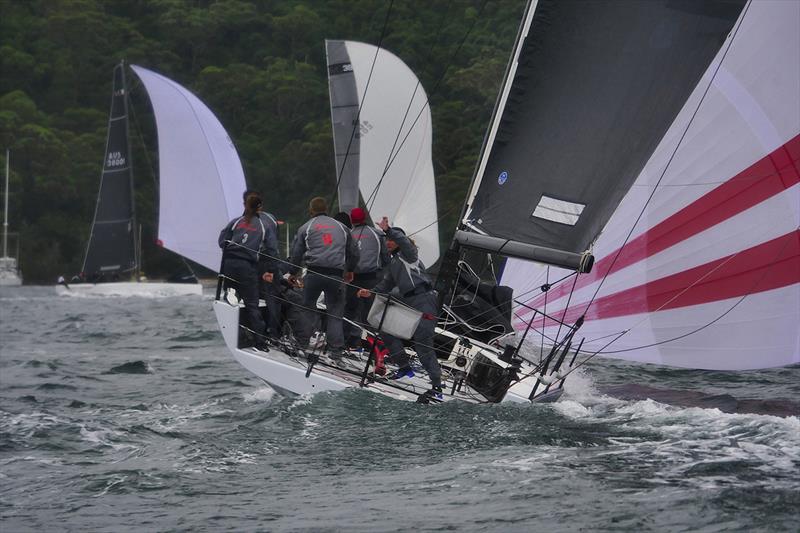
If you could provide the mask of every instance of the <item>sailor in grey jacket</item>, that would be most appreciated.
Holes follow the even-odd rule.
[[[299,228],[295,237],[290,258],[290,274],[295,277],[301,270],[303,263],[308,269],[304,285],[303,305],[308,309],[315,309],[317,300],[320,294],[324,292],[327,318],[327,341],[329,357],[338,358],[344,346],[344,338],[342,320],[344,309],[344,295],[342,280],[349,283],[352,279],[354,269],[358,262],[358,250],[347,227],[327,215],[327,203],[322,197],[315,197],[310,201],[309,210],[312,218]],[[309,339],[297,338],[303,347]]]

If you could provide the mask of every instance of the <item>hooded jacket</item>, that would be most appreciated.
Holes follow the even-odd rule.
[[[418,249],[403,232],[390,227],[386,232],[386,238],[398,244],[398,250],[392,254],[390,263],[385,270],[382,278],[373,289],[376,293],[389,293],[393,288],[397,288],[401,298],[408,299],[416,291],[424,292],[432,289],[431,279],[425,271],[425,267],[418,255]]]

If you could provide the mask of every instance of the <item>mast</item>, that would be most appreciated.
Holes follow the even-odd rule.
[[[125,72],[125,64],[124,59],[120,60],[125,122],[125,136],[127,143],[128,171],[130,188],[131,210],[131,227],[133,232],[134,248],[134,265],[133,267],[137,282],[139,280],[141,261],[141,228],[137,226],[135,193],[134,184],[133,161],[131,147],[129,121],[129,94]]]
[[[4,212],[3,235],[3,258],[8,257],[7,248],[8,222],[9,196],[9,164],[10,152],[7,147],[6,152],[5,184],[5,197]]]

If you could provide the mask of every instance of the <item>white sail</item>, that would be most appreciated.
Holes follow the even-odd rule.
[[[221,252],[216,243],[220,229],[231,219],[242,212],[242,194],[246,188],[243,170],[234,145],[221,124],[208,107],[184,87],[161,75],[139,66],[131,65],[144,84],[154,109],[158,132],[159,164],[159,203],[158,238],[161,245],[216,272],[221,263]]]
[[[439,258],[438,216],[432,157],[432,121],[426,93],[416,76],[399,58],[387,51],[368,44],[350,41],[328,41],[329,46],[333,43],[343,43],[355,78],[360,113],[358,161],[358,184],[361,195],[375,221],[387,215],[392,224],[403,228],[415,241],[419,248],[422,261],[429,267]],[[343,144],[346,148],[348,139]]]
[[[585,312],[586,321],[578,334],[587,338],[582,350],[618,358],[683,367],[729,370],[764,368],[800,363],[800,104],[800,2],[760,1],[748,5],[731,42],[725,44],[596,242],[593,250],[597,260],[592,274],[580,275],[571,296],[573,278],[562,282],[547,293],[547,314],[572,321]],[[568,274],[566,270],[510,260],[503,274],[503,283],[514,287],[516,297],[541,310],[546,298],[537,287]],[[531,312],[519,306],[516,327],[523,327]],[[643,209],[643,216],[618,255],[637,217]],[[559,326],[547,323],[544,333],[553,335]]]

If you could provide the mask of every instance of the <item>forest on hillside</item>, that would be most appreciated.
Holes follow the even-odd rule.
[[[19,232],[22,267],[26,282],[53,282],[58,275],[79,272],[94,211],[104,153],[113,66],[123,59],[163,74],[192,90],[213,110],[228,131],[240,155],[249,185],[265,192],[267,209],[294,225],[303,221],[309,196],[332,196],[336,186],[324,46],[324,39],[348,39],[379,45],[397,55],[416,73],[429,95],[433,119],[433,149],[442,242],[448,243],[470,181],[524,7],[520,0],[0,0],[0,148],[11,150],[10,231]],[[130,75],[134,121],[131,125],[137,218],[142,225],[144,270],[151,278],[166,275],[181,267],[179,257],[155,247],[154,220],[155,179],[154,128],[148,101],[135,77]]]

